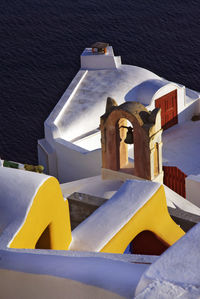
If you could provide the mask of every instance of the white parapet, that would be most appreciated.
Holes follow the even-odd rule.
[[[109,46],[106,53],[94,53],[92,52],[92,48],[86,48],[83,52],[81,56],[81,69],[114,69],[118,68],[121,64],[121,57],[119,56],[114,56],[114,54],[112,46]]]
[[[197,206],[200,207],[200,175],[189,175],[186,179],[186,196],[187,200],[188,200]]]

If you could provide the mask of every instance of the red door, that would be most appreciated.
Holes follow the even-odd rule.
[[[155,101],[155,104],[156,108],[161,108],[161,125],[164,130],[178,123],[177,106],[177,90],[175,90],[161,97]]]

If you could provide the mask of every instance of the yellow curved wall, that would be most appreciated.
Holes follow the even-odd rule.
[[[50,235],[50,249],[61,250],[67,250],[72,238],[71,233],[71,229],[69,212],[68,201],[64,201],[60,187],[59,183],[54,177],[50,177],[40,186],[35,196],[24,221],[19,230],[11,241],[8,247],[13,248],[21,248],[34,249],[38,240],[48,225],[49,225]]]
[[[119,232],[102,248],[101,252],[114,253],[124,253],[125,249],[134,238],[141,232],[147,230],[151,231],[163,241],[170,246],[172,245],[180,238],[185,234],[183,230],[173,221],[168,212],[166,201],[165,193],[163,184],[145,205],[139,210]]]
[[[64,201],[58,181],[52,177],[46,180],[38,190],[25,219],[21,227],[12,240],[9,245],[10,248],[21,248],[34,249],[38,240],[47,227],[49,225],[50,237],[50,249],[61,250],[67,250],[72,240],[70,220],[68,201]],[[164,187],[162,185],[148,201],[128,222],[100,251],[102,252],[115,253],[123,253],[128,245],[140,232],[148,230],[152,232],[169,246],[175,243],[178,239],[184,235],[184,231],[171,219],[167,209]]]

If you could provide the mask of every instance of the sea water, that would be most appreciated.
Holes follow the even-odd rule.
[[[182,84],[192,89],[199,90],[200,75],[199,71],[200,59],[199,51],[200,47],[200,5],[198,0],[169,0],[165,1],[149,0],[33,0],[0,0],[0,7],[0,141],[0,157],[24,163],[37,163],[37,140],[44,137],[44,122],[77,72],[80,66],[80,55],[85,47],[89,47],[93,43],[97,41],[109,42],[113,47],[115,54],[122,56],[122,63],[136,65],[148,69],[165,78]]]

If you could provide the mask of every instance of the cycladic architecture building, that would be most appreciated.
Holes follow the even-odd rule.
[[[139,67],[121,64],[121,58],[114,55],[112,47],[104,43],[96,43],[90,48],[86,48],[81,55],[81,68],[45,122],[44,127],[45,134],[44,139],[38,140],[38,149],[39,163],[44,165],[46,173],[57,177],[61,183],[101,174],[102,165],[101,154],[101,147],[100,118],[105,112],[106,102],[108,97],[114,98],[119,105],[128,102],[137,102],[143,105],[149,112],[157,108],[161,108],[161,125],[164,130],[176,124],[183,123],[191,118],[195,114],[200,113],[199,93],[187,89],[183,86],[166,80],[145,69]]]
[[[0,170],[0,293],[1,299],[28,298],[131,298],[196,298],[200,297],[199,253],[200,241],[200,205],[199,197],[200,183],[200,144],[199,140],[200,124],[199,94],[175,83],[169,82],[142,68],[121,64],[121,57],[115,57],[112,48],[107,43],[95,43],[81,54],[81,68],[45,123],[45,138],[38,141],[39,163],[45,166],[45,170],[49,175],[27,171],[23,168],[12,169],[2,163]],[[181,194],[163,182],[163,171],[165,179],[167,173],[178,174],[174,179],[172,187],[179,187]],[[190,121],[194,114],[197,121]],[[186,190],[187,199],[183,198]]]

